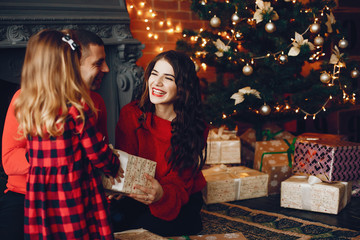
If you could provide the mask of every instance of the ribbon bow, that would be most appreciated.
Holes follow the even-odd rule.
[[[283,139],[285,142],[289,147],[287,150],[288,151],[272,152],[264,152],[261,157],[260,169],[258,170],[262,171],[263,159],[265,155],[270,154],[278,154],[287,153],[288,159],[289,164],[288,164],[290,168],[292,167],[292,163],[291,154],[294,154],[296,138],[293,138],[293,140],[291,144],[289,143],[287,139]]]
[[[266,137],[266,141],[268,141],[274,139],[276,135],[277,135],[284,131],[285,130],[281,130],[275,133],[272,133],[269,129],[265,129],[267,130],[262,131],[262,135],[264,138],[264,136]]]

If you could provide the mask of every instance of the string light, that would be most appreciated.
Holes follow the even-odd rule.
[[[159,40],[159,36],[163,36],[165,35],[160,35],[156,32],[163,32],[166,34],[182,33],[182,28],[180,24],[175,27],[172,26],[172,22],[170,18],[160,19],[156,19],[157,15],[156,11],[145,1],[129,0],[127,2],[128,9],[128,13],[131,15],[136,16],[137,19],[141,19],[145,24],[145,28],[148,32],[147,37],[150,39]],[[161,46],[157,46],[153,49],[156,51],[163,51],[165,47]],[[156,29],[156,30],[152,27],[156,24],[160,27]],[[186,38],[186,35],[182,36]]]

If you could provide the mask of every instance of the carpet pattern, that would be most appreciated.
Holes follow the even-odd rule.
[[[274,213],[251,209],[246,207],[237,205],[232,203],[220,203],[205,206],[202,211],[203,225],[203,231],[199,234],[209,234],[228,233],[241,232],[248,240],[258,240],[262,239],[271,240],[313,239],[322,240],[349,239],[360,239],[360,232],[342,228],[340,228],[316,222],[309,221]]]

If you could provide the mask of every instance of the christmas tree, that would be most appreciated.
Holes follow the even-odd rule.
[[[257,130],[267,122],[279,123],[301,118],[315,118],[335,110],[348,107],[356,103],[357,79],[360,74],[358,70],[358,63],[350,60],[346,51],[348,44],[347,33],[342,31],[341,23],[335,19],[333,12],[336,5],[334,1],[326,0],[298,1],[294,0],[274,0],[270,1],[254,0],[192,0],[192,9],[201,19],[210,21],[208,29],[200,29],[184,30],[182,39],[177,42],[177,49],[185,51],[190,55],[197,66],[211,66],[216,69],[217,81],[210,83],[205,93],[206,113],[209,121],[215,126],[225,125],[232,129],[239,122],[252,123]],[[311,69],[308,73],[304,73],[305,66]]]

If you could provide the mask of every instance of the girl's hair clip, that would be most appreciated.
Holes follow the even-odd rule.
[[[72,40],[68,34],[64,36],[63,35],[62,40],[67,43],[68,43],[73,51],[75,51],[78,46],[79,45],[75,43],[73,39]]]

